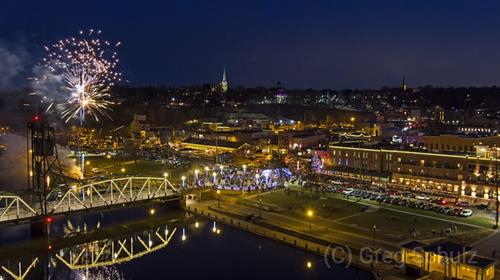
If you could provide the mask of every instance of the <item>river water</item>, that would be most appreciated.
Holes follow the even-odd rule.
[[[224,225],[177,210],[169,208],[154,208],[154,215],[151,207],[141,207],[130,210],[96,213],[70,217],[56,217],[52,229],[53,240],[49,243],[49,247],[42,250],[33,245],[33,252],[21,253],[17,251],[0,255],[0,265],[17,275],[20,263],[22,274],[34,262],[25,279],[148,279],[166,279],[174,277],[178,279],[370,279],[370,273],[352,267],[346,268],[340,265],[328,267],[322,257]],[[15,243],[24,248],[26,244],[37,243],[29,238],[29,225],[0,228],[0,249]],[[13,279],[6,270],[2,268],[0,275],[2,280]]]

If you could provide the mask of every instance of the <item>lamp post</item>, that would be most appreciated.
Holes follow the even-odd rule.
[[[221,163],[220,168],[220,173],[222,176],[223,172],[223,169],[224,167]]]
[[[263,199],[259,198],[259,218],[262,217],[262,200]]]
[[[199,170],[197,169],[196,168],[194,172],[195,176],[195,180],[198,180]]]
[[[220,190],[217,190],[216,193],[217,194],[218,208],[220,208]]]
[[[497,147],[495,151],[495,182],[494,180],[496,197],[495,205],[496,209],[495,218],[495,228],[498,228],[499,224],[499,209],[500,203],[498,195],[499,194],[498,175],[498,153],[500,149],[500,148]]]
[[[256,186],[258,186],[259,174],[256,174],[255,176],[255,180]]]
[[[181,177],[182,181],[182,188],[185,189],[185,181],[186,177],[184,176]]]
[[[311,210],[308,210],[307,212],[307,216],[309,219],[309,232],[312,232],[312,218],[314,214],[315,213]]]
[[[246,172],[246,168],[247,168],[246,164],[243,164],[242,169],[243,167],[243,174],[247,173]]]
[[[212,173],[213,179],[214,186],[216,183],[216,176],[217,176],[216,172],[214,172]]]
[[[374,223],[373,228],[373,246],[375,249],[375,236],[376,230],[376,226]]]
[[[209,175],[208,176],[209,167],[207,166],[204,167],[205,172],[205,176],[208,177]]]

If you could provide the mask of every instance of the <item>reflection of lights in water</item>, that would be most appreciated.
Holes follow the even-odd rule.
[[[71,279],[80,280],[122,280],[126,278],[123,275],[118,269],[113,266],[106,266],[104,267],[100,267],[100,268],[80,270],[74,271],[75,275],[75,277]]]
[[[215,233],[217,230],[216,223],[214,220],[213,225],[212,231]]]
[[[199,222],[195,222],[195,228],[198,228],[199,226]]]
[[[183,228],[181,240],[184,241],[186,240],[185,228]]]
[[[312,268],[312,262],[311,261],[307,261],[306,266],[309,270],[310,269]]]
[[[168,235],[169,232],[168,227],[165,227],[165,235]]]

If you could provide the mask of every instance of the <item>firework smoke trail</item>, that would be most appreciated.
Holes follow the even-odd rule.
[[[86,114],[91,115],[97,122],[100,115],[109,117],[108,112],[114,103],[109,94],[109,90],[115,83],[122,80],[122,74],[116,70],[119,60],[115,50],[121,43],[112,44],[108,41],[99,38],[101,32],[91,29],[87,32],[80,31],[79,36],[60,40],[53,44],[45,47],[47,55],[43,60],[43,68],[48,71],[36,80],[41,81],[49,79],[53,76],[60,77],[65,85],[63,94],[58,93],[55,97],[47,98],[49,103],[47,109],[63,107],[61,118],[67,122],[74,117],[79,119],[82,126]]]

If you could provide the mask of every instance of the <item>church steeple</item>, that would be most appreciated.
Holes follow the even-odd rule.
[[[401,88],[404,93],[406,93],[408,89],[408,87],[404,76],[402,81]]]
[[[225,66],[223,71],[222,82],[221,80],[220,85],[222,93],[226,93],[228,90],[228,83],[226,77],[226,71]]]

